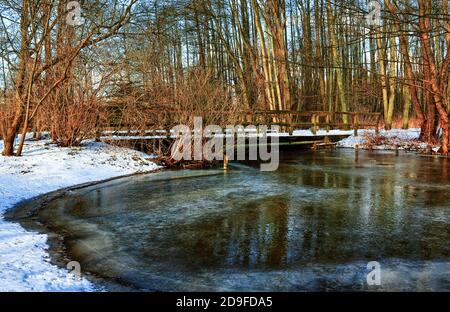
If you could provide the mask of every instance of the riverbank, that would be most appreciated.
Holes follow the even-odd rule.
[[[22,201],[63,188],[79,184],[103,180],[130,174],[156,170],[158,166],[152,162],[150,156],[133,150],[116,147],[103,143],[89,141],[79,148],[59,148],[48,140],[41,141],[26,141],[23,157],[0,157],[0,291],[90,291],[97,290],[94,285],[85,279],[79,279],[73,274],[50,263],[48,252],[47,235],[27,231],[17,223],[8,222],[4,220],[4,212]],[[4,144],[0,140],[0,150]]]
[[[88,291],[99,290],[93,284],[84,279],[80,280],[74,275],[63,269],[51,264],[48,252],[48,239],[47,235],[27,231],[17,223],[4,221],[4,212],[21,202],[50,192],[80,184],[104,180],[112,178],[136,173],[153,171],[158,168],[149,155],[129,149],[116,147],[103,143],[89,141],[81,148],[60,148],[46,140],[40,141],[26,141],[23,157],[0,157],[0,282],[0,291]],[[408,144],[427,147],[417,140],[419,133],[419,129],[403,130],[396,130],[387,131],[380,131],[380,136],[387,138],[383,144],[379,145],[373,149],[392,149],[398,146],[405,148]],[[360,130],[358,136],[352,136],[339,142],[338,147],[353,147],[367,145],[367,139],[374,136],[374,131],[368,130]],[[386,145],[387,140],[395,143]],[[0,150],[4,142],[0,141]]]
[[[427,144],[418,140],[420,135],[420,129],[416,128],[411,129],[402,129],[380,130],[378,136],[375,132],[375,130],[359,130],[357,136],[353,135],[353,134],[347,138],[337,143],[337,147],[350,148],[356,148],[384,150],[393,150],[397,149],[406,150],[416,150],[414,151],[424,150],[427,148]]]
[[[154,174],[136,176],[77,189],[46,203],[30,218],[21,218],[18,222],[32,232],[34,222],[49,225],[42,233],[48,233],[51,259],[58,258],[62,249],[54,246],[52,237],[64,236],[65,255],[80,262],[83,270],[102,280],[119,283],[141,291],[438,291],[449,290],[448,260],[449,248],[448,216],[449,198],[446,192],[449,180],[447,160],[419,157],[412,153],[361,150],[358,154],[349,149],[333,149],[323,152],[288,150],[281,153],[279,170],[263,174],[257,168],[235,163],[227,170],[173,171],[163,170]],[[367,285],[368,262],[377,261],[382,269],[382,285],[375,287]]]

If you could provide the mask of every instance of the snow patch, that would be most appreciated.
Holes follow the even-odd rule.
[[[355,148],[357,144],[361,148],[369,147],[369,145],[374,149],[386,150],[399,148],[400,149],[425,149],[428,144],[418,141],[421,129],[415,128],[412,129],[402,129],[380,130],[378,135],[376,135],[375,130],[358,130],[358,135],[356,136],[353,134],[349,137],[338,142],[336,146],[347,148]]]
[[[301,137],[324,136],[340,136],[349,135],[353,134],[354,130],[328,130],[323,129],[317,130],[315,134],[309,129],[302,129],[294,130],[292,134],[285,132],[275,132],[268,128],[267,136],[272,137],[303,136]],[[151,139],[162,139],[167,138],[167,135],[145,135],[146,134],[151,133],[151,131],[146,131],[142,132],[144,135],[128,135],[131,134],[137,134],[137,131],[132,131],[128,132],[124,131],[105,131],[104,134],[109,134],[100,137],[101,140],[137,140],[142,139],[146,140]],[[245,129],[237,133],[245,133],[245,135],[250,137],[253,136],[263,136],[262,132],[258,134],[256,129]],[[224,129],[225,133],[219,134],[214,134],[215,137],[231,137],[235,135],[227,129]],[[170,135],[170,138],[175,138],[178,136]],[[164,130],[157,130],[160,132],[164,132]],[[169,132],[173,133],[173,129]]]
[[[307,130],[295,130],[293,133],[294,136],[336,136],[347,135],[351,135],[355,132],[352,130],[331,130],[327,131],[323,129],[317,130],[315,135],[309,129]]]
[[[68,271],[51,264],[47,250],[47,235],[27,231],[17,223],[4,221],[4,212],[21,201],[63,188],[89,182],[97,181],[130,174],[155,170],[159,167],[149,160],[149,155],[125,148],[121,148],[98,142],[89,141],[79,148],[61,148],[47,140],[34,142],[26,140],[23,157],[5,157],[0,155],[0,291],[92,291],[100,289],[84,278],[80,279]],[[3,149],[3,141],[0,141],[0,149]]]

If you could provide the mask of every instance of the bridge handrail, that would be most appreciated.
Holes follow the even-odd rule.
[[[374,127],[377,134],[380,126],[381,117],[381,113],[375,112],[358,112],[338,111],[334,112],[324,111],[308,111],[310,112],[287,110],[245,110],[236,112],[224,111],[223,115],[234,114],[244,118],[244,120],[239,119],[241,124],[268,125],[279,125],[286,128],[292,133],[294,126],[310,126],[314,134],[321,126],[329,130],[333,127],[340,127],[348,129],[353,129],[356,136],[358,129],[366,127]],[[145,113],[165,114],[178,113],[186,115],[188,112],[178,109],[166,109],[162,110],[150,109],[146,109]],[[376,117],[374,122],[360,123],[360,116]],[[311,122],[301,122],[295,117],[309,117]],[[270,118],[263,121],[256,119],[260,115]],[[342,118],[342,122],[333,121],[338,117]],[[319,119],[325,117],[324,122]],[[120,127],[126,125],[115,125]],[[351,118],[343,118],[346,116]],[[251,120],[247,120],[249,116]]]

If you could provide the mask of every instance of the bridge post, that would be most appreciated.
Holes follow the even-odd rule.
[[[326,132],[329,132],[331,129],[331,114],[327,112],[326,115]]]
[[[228,165],[229,161],[227,154],[225,152],[223,160],[223,169],[226,170],[228,169]]]
[[[354,136],[357,136],[358,134],[358,129],[359,125],[358,114],[354,113],[356,114],[353,114],[353,122],[352,120],[353,124],[354,132]]]
[[[317,131],[317,117],[315,113],[313,113],[311,119],[312,126],[311,130],[314,135],[316,135]]]

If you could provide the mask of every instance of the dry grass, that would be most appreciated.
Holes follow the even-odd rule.
[[[392,149],[415,150],[422,150],[425,148],[424,143],[416,139],[411,139],[401,138],[397,136],[388,136],[378,135],[371,133],[364,133],[364,143],[360,146],[364,149],[375,149],[379,148],[388,149]]]
[[[217,80],[207,71],[196,69],[176,76],[176,83],[167,82],[157,78],[147,81],[144,86],[138,86],[128,85],[119,87],[114,96],[115,102],[111,107],[110,113],[105,121],[115,121],[105,123],[108,128],[137,131],[142,134],[150,130],[169,130],[178,125],[185,125],[192,129],[194,128],[194,117],[202,117],[203,127],[207,125],[217,125],[223,128],[230,124],[235,124],[238,118],[238,100],[232,98],[228,88],[221,82]],[[146,144],[147,152],[162,156],[161,161],[170,166],[174,167],[195,164],[178,164],[167,158],[172,146],[167,146],[166,142],[157,142],[157,144]]]

